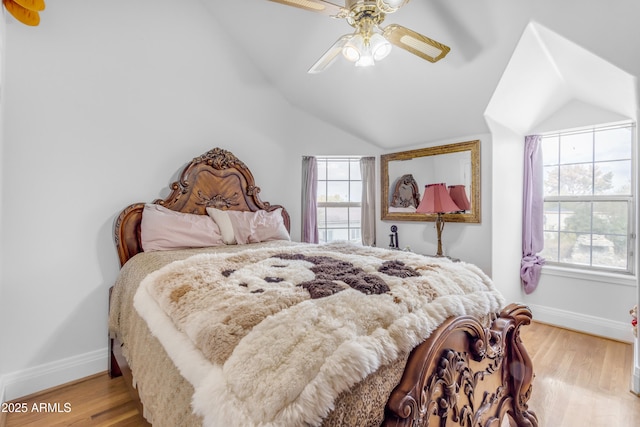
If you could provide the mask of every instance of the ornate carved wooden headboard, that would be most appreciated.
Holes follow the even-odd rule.
[[[219,148],[215,148],[200,156],[193,159],[183,170],[178,181],[171,185],[171,192],[166,199],[157,199],[152,202],[178,212],[206,215],[206,207],[242,211],[273,210],[281,208],[285,227],[290,231],[290,217],[282,206],[261,201],[259,196],[260,188],[255,185],[254,177],[246,165],[230,152]],[[125,208],[118,216],[115,223],[114,238],[121,266],[129,259],[142,250],[140,235],[140,228],[144,203],[135,203]]]

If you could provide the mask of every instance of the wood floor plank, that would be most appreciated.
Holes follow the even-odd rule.
[[[25,413],[19,413],[7,414],[6,427],[65,427],[74,426],[109,427],[150,426],[139,412],[135,403],[132,399],[122,377],[112,379],[105,373],[85,379],[65,386],[13,401],[25,403],[29,409],[38,408],[40,404],[56,404],[64,410],[60,412],[41,412],[29,410]],[[64,413],[65,403],[69,404],[69,411]]]
[[[637,427],[640,423],[640,398],[630,392],[630,381],[633,363],[632,346],[628,344],[579,333],[535,322],[523,328],[521,336],[533,361],[535,376],[529,408],[536,412],[540,426],[581,427],[585,426],[600,427]]]
[[[522,329],[521,337],[533,361],[535,376],[529,408],[536,412],[540,427],[637,427],[640,423],[640,398],[629,391],[633,360],[631,345],[534,322]],[[150,426],[140,414],[122,377],[113,379],[105,373],[15,401],[30,405],[44,403],[59,403],[64,410],[64,403],[70,403],[71,411],[67,413],[49,413],[35,412],[6,414],[6,426],[0,422],[0,427],[85,427],[146,427]]]

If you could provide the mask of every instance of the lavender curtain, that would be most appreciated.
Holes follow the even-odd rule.
[[[311,156],[304,156],[302,163],[302,242],[310,243],[318,243],[319,240],[317,222],[317,162],[315,157]]]
[[[375,246],[376,240],[375,215],[375,157],[364,157],[360,159],[360,166],[362,181],[361,217],[361,234],[362,244],[366,246]]]
[[[543,137],[539,135],[525,136],[524,190],[522,243],[521,280],[525,293],[530,294],[536,289],[539,281],[542,267],[546,261],[537,254],[544,248],[543,221],[543,177],[541,143]]]

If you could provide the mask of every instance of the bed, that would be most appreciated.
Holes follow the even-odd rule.
[[[115,220],[114,238],[122,270],[110,292],[109,329],[111,375],[126,377],[145,417],[155,426],[246,425],[405,426],[537,426],[536,416],[528,407],[534,374],[530,359],[520,339],[520,328],[532,321],[529,308],[516,304],[506,305],[487,277],[474,265],[388,249],[360,247],[346,243],[311,245],[289,241],[290,218],[285,208],[262,201],[250,169],[230,152],[218,147],[188,162],[166,198],[127,206]],[[206,225],[216,224],[216,244],[149,250],[149,228],[164,233],[163,227],[151,222],[153,210],[188,217]],[[250,223],[242,234],[237,223],[242,216]],[[269,233],[255,228],[267,219]]]

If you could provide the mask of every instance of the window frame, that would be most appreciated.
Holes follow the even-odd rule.
[[[319,200],[320,190],[316,196],[317,212],[317,223],[319,242],[328,242],[342,240],[338,239],[329,240],[327,230],[347,230],[348,241],[361,243],[362,233],[361,222],[359,218],[360,225],[357,227],[351,226],[350,208],[362,208],[361,194],[358,201],[332,202],[325,201],[323,202]],[[351,179],[351,162],[357,162],[360,169],[359,163],[362,156],[316,156],[316,160],[318,169],[318,180],[317,178],[318,191],[322,182],[339,182],[348,182],[349,196],[351,196],[351,182],[360,182],[362,186],[362,174],[359,168],[360,180]],[[347,222],[346,227],[327,227],[327,220],[326,209],[323,224],[321,220],[320,210],[328,208],[343,208],[347,209]],[[320,179],[320,167],[321,163],[327,164],[330,162],[345,162],[349,164],[347,179],[329,179],[328,170],[325,170],[324,179]],[[351,239],[352,231],[358,229],[358,239]],[[325,187],[324,195],[328,194]]]
[[[600,131],[612,130],[620,128],[629,128],[631,135],[630,159],[631,169],[630,183],[630,195],[599,195],[595,194],[585,195],[562,195],[558,194],[551,196],[543,195],[543,203],[558,203],[583,202],[587,203],[610,202],[627,202],[627,245],[626,268],[618,268],[593,265],[593,246],[590,244],[589,259],[589,264],[576,263],[563,261],[547,260],[546,264],[552,268],[565,270],[576,270],[603,273],[609,275],[617,275],[630,276],[635,275],[636,242],[637,226],[636,212],[638,171],[636,157],[637,153],[636,144],[637,138],[636,125],[633,121],[564,131],[547,132],[542,134],[543,138],[568,136],[572,135],[590,133],[595,136]],[[543,228],[544,236],[548,233],[555,233],[559,246],[561,230],[549,230]],[[594,234],[593,214],[592,210],[589,233],[583,233],[593,238]],[[586,164],[594,165],[598,163],[593,155],[590,162]],[[563,164],[558,157],[558,163],[553,165],[559,167]],[[592,141],[592,147],[595,147],[595,137]],[[557,149],[561,150],[561,141]],[[558,191],[561,185],[558,180]],[[560,255],[559,247],[556,254]],[[563,163],[568,166],[573,163]],[[548,166],[543,161],[544,167]]]

